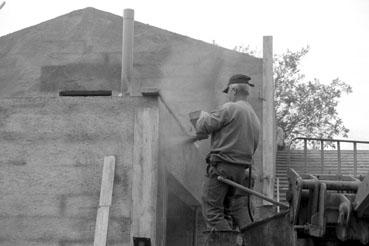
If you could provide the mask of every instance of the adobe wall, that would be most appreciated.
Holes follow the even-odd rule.
[[[54,96],[61,90],[88,90],[99,89],[112,90],[114,94],[120,92],[122,33],[122,17],[92,8],[78,10],[37,25],[0,38],[0,51],[3,55],[0,61],[0,97],[9,95],[22,97],[35,96]],[[225,95],[221,92],[231,75],[238,73],[243,73],[249,75],[256,86],[250,96],[250,102],[262,121],[262,102],[260,98],[262,82],[262,59],[223,48],[145,24],[135,21],[134,28],[133,82],[146,86],[152,86],[160,88],[162,95],[187,131],[193,130],[188,120],[188,113],[197,109],[211,110],[225,101]],[[206,141],[200,144],[201,152],[204,156],[209,145]],[[259,150],[255,160],[257,164],[261,162],[261,153]]]
[[[135,108],[145,105],[149,107],[154,106],[150,100],[133,98],[110,98],[9,98],[0,100],[0,183],[1,187],[0,200],[0,245],[91,245],[93,241],[103,162],[104,156],[112,155],[116,156],[116,166],[112,207],[110,213],[108,241],[110,245],[129,245],[131,198],[131,179],[134,114]]]
[[[3,167],[0,174],[4,179],[0,180],[3,187],[0,200],[0,244],[29,245],[90,245],[93,235],[101,173],[104,156],[113,154],[117,156],[116,181],[109,237],[110,243],[129,242],[129,213],[131,205],[127,191],[131,191],[133,138],[134,126],[134,111],[145,99],[106,99],[26,98],[30,96],[55,96],[61,90],[101,89],[110,90],[115,94],[120,91],[122,17],[89,8],[71,13],[1,38],[0,51],[4,54],[0,62],[1,97],[11,95],[25,98],[0,100],[0,162]],[[172,110],[160,105],[159,162],[169,168],[169,186],[186,205],[198,205],[205,166],[204,158],[209,146],[208,140],[198,144],[199,148],[185,141],[193,129],[188,120],[188,113],[199,109],[210,110],[226,101],[221,91],[232,74],[243,73],[251,76],[256,86],[250,96],[250,102],[262,121],[261,87],[262,83],[262,59],[222,48],[144,24],[135,21],[134,60],[134,83],[160,88],[162,96]],[[261,162],[261,152],[259,148],[254,161],[258,166]],[[162,200],[164,194],[159,194],[158,200]]]
[[[166,102],[159,98],[160,120],[160,138],[159,160],[166,168],[168,172],[168,187],[176,191],[175,193],[192,206],[199,205],[201,200],[201,191],[202,183],[205,172],[205,164],[198,148],[193,142],[188,141],[189,137],[188,133],[179,120],[166,103]],[[178,192],[182,193],[184,194],[178,194]]]
[[[189,112],[201,109],[201,110],[210,111],[227,101],[226,95],[222,91],[225,87],[230,77],[234,74],[241,73],[249,75],[255,85],[250,91],[249,101],[259,118],[262,125],[262,76],[263,66],[262,59],[239,53],[219,47],[201,42],[188,39],[173,40],[170,47],[170,52],[161,64],[160,69],[161,73],[160,84],[161,95],[168,104],[186,131],[193,134],[195,133],[188,116]],[[206,165],[204,159],[209,150],[209,140],[205,140],[197,143],[199,147],[199,152],[201,156],[199,165],[204,169]],[[260,144],[254,157],[256,172],[260,173],[262,158],[262,132],[260,132]],[[256,184],[258,190],[261,190],[259,179]],[[186,148],[185,144],[182,148]]]

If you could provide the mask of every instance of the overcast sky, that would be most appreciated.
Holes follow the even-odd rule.
[[[296,50],[309,45],[311,49],[303,61],[303,71],[309,79],[318,78],[323,82],[327,83],[338,77],[353,87],[353,93],[343,98],[339,106],[339,113],[345,124],[350,130],[349,139],[369,140],[369,81],[368,77],[369,65],[369,0],[254,0],[203,1],[188,0],[184,1],[116,0],[66,0],[62,1],[42,0],[7,0],[5,5],[0,11],[0,36],[34,25],[81,8],[92,7],[119,15],[121,15],[124,8],[133,8],[135,12],[135,20],[211,43],[215,41],[218,45],[232,49],[237,45],[249,46],[253,49],[262,50],[262,37],[266,35],[272,35],[274,40],[274,52],[278,54],[288,49]]]

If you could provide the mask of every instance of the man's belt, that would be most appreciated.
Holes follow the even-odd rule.
[[[222,162],[226,162],[226,161],[220,158],[219,158],[218,154],[220,154],[220,152],[217,152],[213,151],[215,152],[211,152],[207,155],[206,159],[206,163],[221,161]],[[245,155],[246,159],[251,162],[253,158],[252,159],[252,155]],[[235,163],[230,163],[233,164]]]

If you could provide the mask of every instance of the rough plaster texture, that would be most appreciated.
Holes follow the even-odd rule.
[[[187,141],[189,137],[177,119],[171,112],[165,103],[162,100],[159,104],[160,114],[160,145],[159,154],[160,162],[165,163],[168,171],[175,179],[179,181],[179,185],[175,182],[170,182],[170,176],[169,179],[169,188],[184,193],[188,192],[194,197],[196,201],[187,201],[192,205],[199,205],[201,200],[201,188],[204,175],[205,165],[201,155],[197,147],[191,142]]]
[[[60,89],[110,89],[119,92],[120,84],[121,50],[122,32],[122,17],[91,8],[87,8],[72,12],[32,27],[27,28],[0,38],[0,96],[10,96],[55,95]],[[224,102],[225,98],[221,92],[230,76],[235,73],[245,73],[251,76],[256,86],[250,96],[251,103],[261,118],[261,103],[259,98],[262,79],[262,59],[229,50],[161,29],[140,23],[136,21],[134,28],[134,82],[139,83],[143,86],[153,86],[160,87],[163,96],[172,106],[184,124],[187,124],[188,112],[201,108],[209,110]]]
[[[131,163],[133,128],[132,116],[136,101],[132,99],[128,104],[116,100],[108,103],[103,99],[26,99],[3,99],[0,108],[0,161],[3,167],[0,174],[4,177],[0,182],[6,183],[1,199],[0,241],[6,245],[11,238],[11,245],[31,244],[32,240],[41,245],[48,238],[47,245],[54,243],[61,245],[85,245],[90,243],[91,229],[78,228],[79,223],[83,223],[95,216],[96,209],[103,156],[109,154],[116,154],[118,160],[116,181],[123,188],[114,194],[112,216],[118,218],[120,229],[127,227],[130,205],[125,194],[129,186],[130,175],[127,163]],[[199,142],[199,147],[185,142],[188,132],[194,132],[188,120],[188,112],[199,109],[209,110],[225,102],[225,97],[221,92],[230,76],[235,73],[244,73],[250,75],[256,85],[250,96],[250,101],[261,120],[262,59],[222,48],[135,21],[134,48],[134,82],[142,85],[160,87],[162,97],[172,111],[160,105],[160,161],[164,162],[177,184],[175,188],[191,197],[185,201],[199,200],[205,164],[204,158],[208,148],[208,141]],[[0,38],[0,96],[25,97],[55,97],[60,90],[70,89],[107,89],[117,93],[120,89],[122,17],[87,7]],[[76,220],[77,227],[66,222],[65,228],[73,230],[72,236],[64,236],[63,229],[57,233],[52,231],[30,238],[12,236],[6,225],[20,223],[18,231],[29,231],[31,216],[35,221],[40,217],[54,221],[67,217]],[[124,232],[122,238],[112,238],[110,244],[119,240],[128,241]],[[254,160],[256,164],[261,162],[260,147]]]
[[[169,192],[168,199],[170,202],[168,207],[167,216],[166,245],[171,246],[190,246],[194,245],[195,241],[196,232],[195,219],[195,213],[194,209],[188,206],[179,198],[173,193]]]
[[[113,200],[110,216],[108,244],[129,244],[131,197],[131,176],[134,109],[143,105],[152,106],[151,100],[141,99],[126,99],[110,98],[35,98],[1,99],[0,132],[0,184],[2,188],[0,194],[0,245],[92,245],[102,172],[103,160],[105,155],[116,155],[116,167]]]
[[[119,91],[121,58],[122,24],[122,17],[91,8],[78,10],[26,29],[0,37],[0,68],[1,96],[53,95],[61,89],[110,89]],[[256,77],[254,82],[261,82],[258,73],[261,60],[250,56],[221,48],[177,34],[137,22],[134,27],[134,80],[144,85],[162,86],[163,91],[169,92],[176,88],[180,90],[184,98],[196,91],[195,99],[209,103],[207,98],[201,98],[205,95],[199,95],[200,91],[193,87],[196,83],[198,87],[206,89],[223,86],[226,79],[234,72],[244,72]],[[208,92],[207,96],[212,98],[212,92]]]
[[[32,27],[27,28],[0,38],[0,96],[54,96],[59,90],[72,89],[108,89],[118,92],[120,87],[121,48],[122,34],[122,17],[91,8],[87,8],[72,12]],[[229,50],[187,37],[141,23],[136,21],[134,25],[134,66],[133,77],[134,83],[139,83],[143,86],[155,86],[160,88],[163,97],[171,107],[187,131],[191,131],[191,126],[188,120],[188,112],[199,109],[210,110],[226,101],[224,95],[221,91],[230,76],[235,73],[244,73],[250,75],[256,86],[251,92],[250,101],[261,120],[262,114],[261,106],[262,64],[262,59]],[[204,155],[208,147],[206,140],[204,144],[199,144]],[[261,155],[259,150],[255,160],[257,164],[261,162]]]

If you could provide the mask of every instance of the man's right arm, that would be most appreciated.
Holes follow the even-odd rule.
[[[229,119],[228,115],[227,110],[225,107],[221,107],[221,108],[210,113],[204,112],[206,111],[201,111],[199,119],[197,120],[195,128],[196,128],[196,133],[202,135],[208,135],[220,129],[226,124],[228,123]]]

